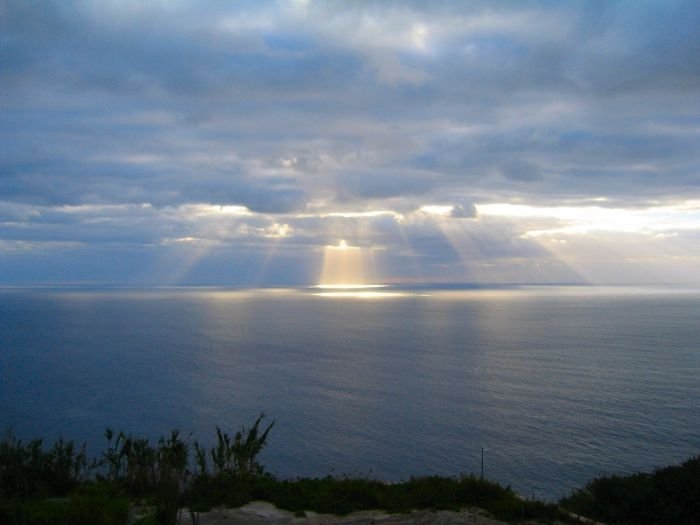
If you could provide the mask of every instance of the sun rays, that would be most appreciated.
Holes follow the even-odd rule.
[[[143,271],[144,275],[156,274],[160,283],[171,284],[189,283],[215,262],[223,267],[228,263],[239,281],[255,286],[271,281],[270,276],[294,267],[301,279],[277,282],[310,285],[330,297],[385,297],[392,285],[434,282],[489,284],[525,283],[530,284],[581,283],[594,284],[651,282],[658,283],[698,279],[697,232],[700,228],[700,205],[696,200],[628,209],[603,206],[600,202],[567,203],[563,206],[539,206],[521,203],[449,204],[437,202],[407,208],[330,211],[326,208],[297,214],[269,215],[238,206],[196,205],[163,210],[171,216],[174,235],[158,242],[168,251]]]
[[[347,240],[341,239],[337,245],[329,245],[324,247],[323,264],[318,286],[323,288],[350,289],[365,288],[372,285],[374,277],[373,259],[371,249],[348,245]]]
[[[446,267],[443,279],[454,282],[468,282],[476,284],[521,283],[581,282],[585,280],[569,265],[561,254],[556,254],[541,243],[524,237],[516,220],[510,217],[499,217],[495,219],[487,214],[482,215],[478,213],[463,215],[461,206],[441,205],[426,205],[419,208],[420,220],[430,223],[436,235],[441,237],[450,247],[456,259]]]
[[[387,289],[389,285],[376,283],[376,273],[373,249],[349,245],[346,240],[342,239],[337,244],[325,246],[320,281],[315,287],[314,296],[341,299],[376,299],[398,297],[402,297],[408,294]]]
[[[626,208],[600,205],[608,199],[595,199],[595,205],[567,206],[537,206],[518,204],[492,204],[479,206],[479,212],[483,216],[518,224],[521,240],[534,244],[550,258],[569,268],[580,280],[589,284],[662,283],[685,282],[697,279],[698,257],[694,255],[693,234],[700,226],[700,203],[693,200]]]

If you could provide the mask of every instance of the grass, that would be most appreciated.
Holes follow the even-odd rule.
[[[48,447],[40,438],[25,442],[8,433],[0,441],[0,523],[21,525],[68,524],[120,525],[125,523],[129,509],[137,500],[155,511],[137,521],[139,525],[173,525],[178,507],[186,507],[199,512],[221,504],[236,508],[252,500],[267,500],[298,515],[310,510],[321,513],[345,514],[361,510],[384,510],[391,513],[404,513],[416,509],[454,510],[477,507],[485,510],[498,519],[510,522],[567,520],[558,506],[520,498],[509,488],[471,476],[453,478],[430,476],[390,484],[363,478],[301,478],[294,480],[279,480],[264,470],[256,458],[264,447],[273,423],[262,429],[262,415],[248,428],[243,428],[231,435],[216,428],[216,446],[207,449],[175,432],[154,442],[108,429],[105,434],[107,447],[98,459],[87,459],[84,446],[60,439]],[[568,510],[611,524],[700,524],[700,456],[679,465],[658,470],[650,474],[639,473],[628,476],[610,476],[594,480],[559,503]]]
[[[487,511],[497,518],[508,521],[520,521],[531,519],[550,521],[564,516],[556,506],[520,499],[514,492],[495,483],[473,477],[450,478],[433,476],[412,478],[407,481],[389,484],[374,480],[358,478],[301,478],[294,480],[277,480],[270,476],[244,480],[207,479],[193,485],[190,497],[194,510],[203,511],[221,503],[235,508],[253,500],[265,500],[274,503],[277,507],[288,510],[300,515],[305,511],[335,514],[345,514],[362,510],[384,510],[391,513],[405,513],[415,509],[456,510],[468,507],[478,507]]]
[[[82,485],[64,497],[60,498],[17,500],[0,505],[0,523],[11,525],[123,525],[126,521],[128,514],[130,502],[128,496],[111,484],[90,482]]]
[[[689,459],[680,465],[665,467],[650,473],[637,473],[625,476],[614,475],[598,478],[590,482],[584,487],[575,491],[569,496],[561,501],[562,506],[575,512],[611,524],[620,524],[697,525],[700,521],[700,456]]]
[[[25,443],[9,431],[0,441],[0,502],[12,499],[25,499],[65,495],[76,486],[87,479],[91,467],[85,453],[85,446],[77,447],[72,441],[58,440],[49,448],[45,448],[42,439],[35,439]]]
[[[244,427],[231,436],[217,428],[217,445],[208,451],[194,442],[194,455],[195,470],[191,469],[192,458],[190,444],[175,430],[155,442],[108,428],[105,432],[107,447],[99,458],[88,461],[84,445],[78,448],[72,441],[58,440],[48,448],[40,438],[24,442],[9,431],[0,441],[0,523],[34,524],[53,523],[123,523],[121,502],[139,498],[149,498],[155,508],[155,522],[164,525],[175,524],[177,509],[192,502],[185,499],[192,486],[200,486],[206,480],[214,480],[218,483],[239,483],[261,478],[265,471],[257,460],[273,424],[261,430],[262,413],[248,430]],[[107,489],[114,491],[105,499],[103,491]],[[223,487],[222,494],[230,492],[230,488]],[[116,508],[107,501],[115,501]]]

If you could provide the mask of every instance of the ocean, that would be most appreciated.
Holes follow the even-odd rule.
[[[421,475],[480,475],[483,461],[484,475],[525,495],[554,501],[597,475],[645,470],[681,461],[700,452],[700,291],[676,288],[520,287],[418,286],[345,291],[310,288],[260,289],[194,288],[0,288],[0,431],[11,429],[20,437],[68,438],[86,442],[95,454],[103,449],[106,426],[153,438],[177,428],[200,443],[213,444],[216,426],[231,432],[251,423],[261,411],[276,422],[260,460],[269,471],[280,477],[347,475],[395,481]]]

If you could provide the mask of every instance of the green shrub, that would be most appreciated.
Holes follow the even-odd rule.
[[[211,473],[208,462],[206,450],[195,441],[194,447],[195,451],[195,462],[198,475],[205,476],[211,474],[216,477],[226,477],[247,478],[260,476],[264,474],[264,469],[257,459],[258,455],[266,445],[268,434],[274,425],[274,421],[268,425],[266,429],[261,431],[260,424],[265,417],[262,413],[248,430],[244,426],[232,436],[216,427],[217,443],[208,453],[211,460]]]
[[[111,486],[100,484],[85,484],[65,498],[22,501],[17,501],[0,506],[0,523],[11,525],[123,525],[127,519],[129,506],[129,499]]]
[[[82,481],[86,480],[91,467],[88,463],[84,445],[78,449],[72,441],[66,441],[60,438],[49,448],[45,450],[42,439],[35,439],[26,443],[16,437],[12,432],[8,432],[0,441],[0,502],[8,500],[24,500],[40,497],[63,496]]]
[[[482,507],[501,519],[517,521],[523,519],[553,519],[559,514],[555,506],[521,500],[510,490],[491,482],[470,477],[457,479],[433,476],[414,478],[404,482],[391,484],[363,478],[302,478],[294,480],[277,480],[268,476],[253,479],[215,478],[199,478],[199,493],[190,495],[193,508],[199,511],[207,510],[217,504],[223,503],[229,506],[238,507],[250,501],[260,499],[270,501],[280,508],[289,510],[299,515],[305,510],[341,515],[360,510],[379,509],[394,513],[409,512],[414,509],[457,509],[465,507]]]
[[[688,460],[680,465],[663,468],[651,473],[638,473],[625,476],[614,475],[598,478],[590,482],[582,489],[578,489],[561,501],[562,506],[577,513],[612,524],[700,524],[700,456]]]
[[[562,520],[565,516],[556,505],[546,504],[541,502],[525,500],[515,497],[492,500],[483,505],[483,508],[489,512],[497,519],[509,522],[517,522],[529,520],[547,521]]]
[[[106,429],[107,446],[99,462],[86,458],[85,445],[78,447],[71,441],[60,439],[47,448],[40,438],[24,442],[9,432],[0,441],[0,523],[24,525],[59,524],[122,524],[128,511],[129,498],[146,498],[156,511],[142,520],[144,524],[173,525],[179,507],[186,506],[201,512],[219,504],[238,507],[253,500],[267,500],[300,516],[306,509],[323,513],[346,514],[358,510],[381,509],[391,512],[408,512],[414,509],[455,509],[478,506],[504,521],[561,520],[562,516],[556,506],[519,498],[510,488],[472,476],[450,478],[433,476],[412,478],[400,483],[387,483],[365,478],[334,477],[279,480],[266,473],[257,459],[275,422],[261,430],[262,413],[248,430],[244,426],[232,436],[216,428],[217,444],[206,450],[195,441],[191,457],[189,443],[176,431],[152,444],[145,439]],[[700,457],[694,457],[679,465],[660,469],[650,474],[639,473],[626,476],[608,476],[594,480],[561,501],[562,506],[575,512],[610,524],[700,524]]]

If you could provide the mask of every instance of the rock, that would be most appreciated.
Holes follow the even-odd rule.
[[[236,509],[218,507],[204,513],[196,513],[194,519],[186,509],[180,512],[178,525],[342,525],[501,525],[505,524],[487,516],[480,509],[465,509],[457,512],[447,511],[417,510],[407,514],[388,514],[383,511],[361,511],[342,516],[309,512],[303,517],[297,517],[294,513],[278,508],[269,502],[255,501]]]

